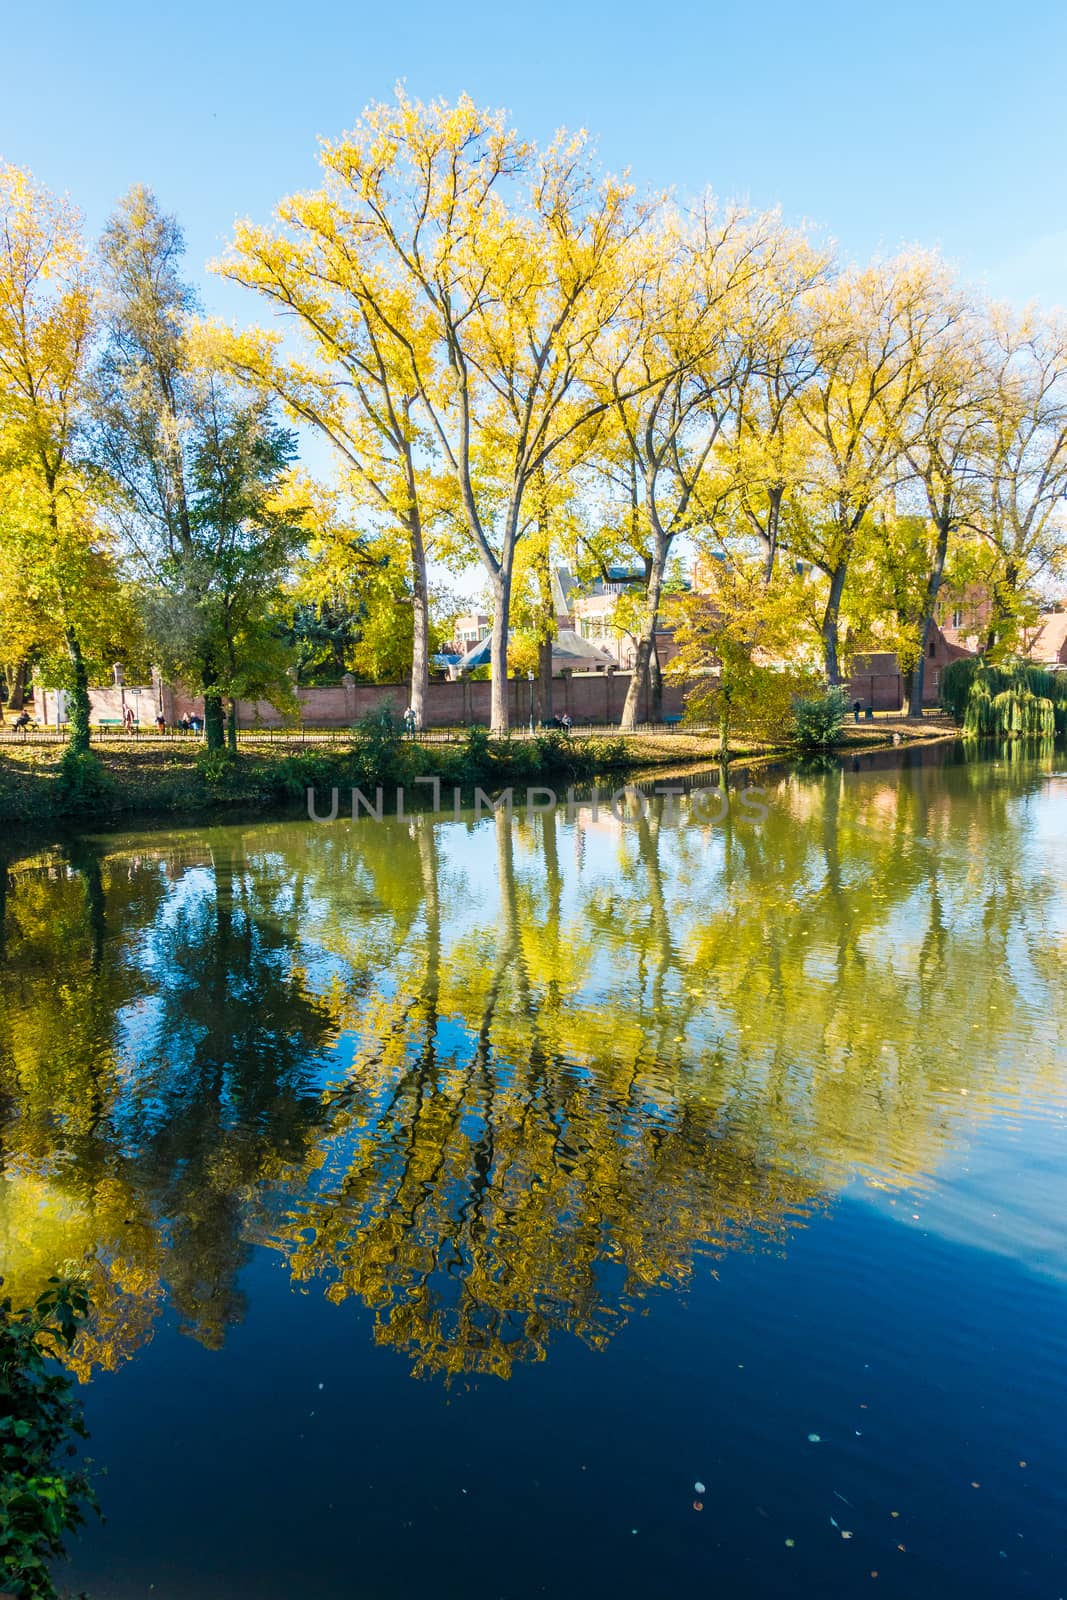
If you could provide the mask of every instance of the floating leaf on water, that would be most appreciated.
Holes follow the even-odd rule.
[[[795,1548],[795,1540],[791,1538],[786,1538],[784,1542],[787,1548]]]
[[[816,1433],[809,1433],[808,1437],[808,1442],[815,1443],[821,1443],[821,1436]]]

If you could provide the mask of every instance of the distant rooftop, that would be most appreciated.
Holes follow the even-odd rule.
[[[552,643],[552,669],[555,674],[565,668],[577,670],[595,670],[608,666],[614,667],[618,664],[613,656],[568,628],[561,628]],[[454,669],[459,674],[469,672],[479,667],[489,665],[491,657],[491,638],[486,638],[466,653]]]

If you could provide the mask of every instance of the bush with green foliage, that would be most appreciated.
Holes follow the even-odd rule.
[[[406,749],[411,747],[405,744],[403,724],[395,717],[391,705],[387,704],[359,721],[354,728],[354,747],[361,776],[368,783],[387,785],[403,782],[410,764],[406,757]]]
[[[197,753],[197,765],[208,788],[224,794],[237,772],[238,760],[228,749],[209,749],[205,747]]]
[[[458,775],[461,781],[472,782],[486,781],[494,774],[495,752],[488,728],[481,725],[473,724],[467,728],[461,748]]]
[[[842,741],[849,702],[847,690],[839,686],[832,686],[820,695],[799,696],[794,700],[792,708],[793,728],[793,740],[800,749],[806,751],[828,749]]]
[[[1046,737],[1067,733],[1067,675],[1053,673],[1027,662],[989,663],[978,657],[950,663],[943,675],[941,685],[942,703],[961,727],[964,737]]]
[[[101,810],[114,795],[114,785],[99,757],[92,752],[68,748],[59,762],[56,782],[62,811],[75,813]]]
[[[602,772],[630,764],[631,757],[624,739],[580,738],[558,730],[546,730],[531,739],[506,737],[493,739],[485,728],[471,728],[468,732],[460,763],[460,781],[465,783],[490,784],[535,783],[549,778],[582,781],[590,780]]]
[[[73,1382],[55,1359],[61,1348],[71,1348],[89,1308],[84,1288],[76,1281],[53,1278],[32,1309],[13,1311],[9,1299],[0,1305],[0,1586],[20,1600],[54,1600],[58,1593],[48,1567],[64,1555],[66,1537],[84,1523],[87,1509],[96,1509],[96,1500],[84,1471],[69,1461],[76,1453],[75,1438],[86,1438],[81,1410],[73,1398]]]

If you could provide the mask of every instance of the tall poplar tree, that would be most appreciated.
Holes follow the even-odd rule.
[[[313,194],[290,198],[279,209],[279,224],[294,246],[328,255],[343,247],[351,316],[385,328],[404,380],[453,490],[466,533],[489,576],[493,605],[491,722],[498,731],[508,728],[507,648],[516,547],[531,523],[524,502],[558,451],[581,437],[613,403],[590,389],[590,357],[599,340],[634,315],[647,254],[636,247],[654,215],[656,204],[635,202],[630,186],[599,174],[584,135],[561,135],[542,153],[517,138],[499,113],[481,111],[465,96],[454,105],[414,103],[400,90],[395,103],[370,106],[353,132],[323,146],[324,186]],[[221,271],[254,282],[262,236],[243,225]],[[311,287],[299,258],[287,266],[303,296]],[[488,482],[479,482],[478,464],[492,458],[497,465]]]
[[[278,630],[271,630],[269,612],[302,533],[299,520],[278,499],[296,452],[294,435],[274,421],[266,397],[245,397],[202,346],[194,324],[195,296],[179,275],[184,243],[177,221],[163,213],[149,190],[135,186],[110,219],[101,242],[106,345],[96,376],[94,441],[97,461],[113,482],[125,550],[144,592],[149,631],[164,662],[204,695],[207,747],[223,747],[225,696],[230,699],[230,747],[234,746],[233,704],[237,696],[284,691],[285,671]]]
[[[0,583],[8,610],[14,610],[33,644],[46,649],[54,633],[66,657],[65,686],[70,694],[70,746],[81,753],[89,746],[88,635],[92,632],[96,599],[108,568],[107,541],[83,450],[83,407],[94,326],[94,303],[81,237],[80,218],[72,205],[40,188],[26,170],[0,164]]]

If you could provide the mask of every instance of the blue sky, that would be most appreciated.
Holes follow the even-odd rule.
[[[716,1],[655,6],[550,4],[531,10],[478,0],[455,8],[417,3],[375,9],[328,0],[305,6],[192,1],[181,8],[98,1],[49,6],[46,19],[26,6],[5,18],[0,153],[78,200],[95,234],[117,195],[136,180],[146,181],[181,219],[189,242],[190,275],[199,276],[208,310],[255,319],[258,309],[241,291],[206,278],[201,265],[221,248],[238,213],[264,218],[278,196],[315,181],[315,138],[349,127],[368,99],[387,97],[400,76],[422,98],[468,91],[481,102],[507,106],[524,134],[545,138],[562,124],[596,131],[607,165],[631,168],[638,181],[690,193],[710,183],[719,194],[781,205],[790,220],[809,219],[854,255],[915,241],[938,246],[967,274],[1001,297],[1067,305],[1067,102],[1062,81],[1067,52],[1067,8],[1049,3],[993,9],[978,0],[920,4],[727,7]]]

